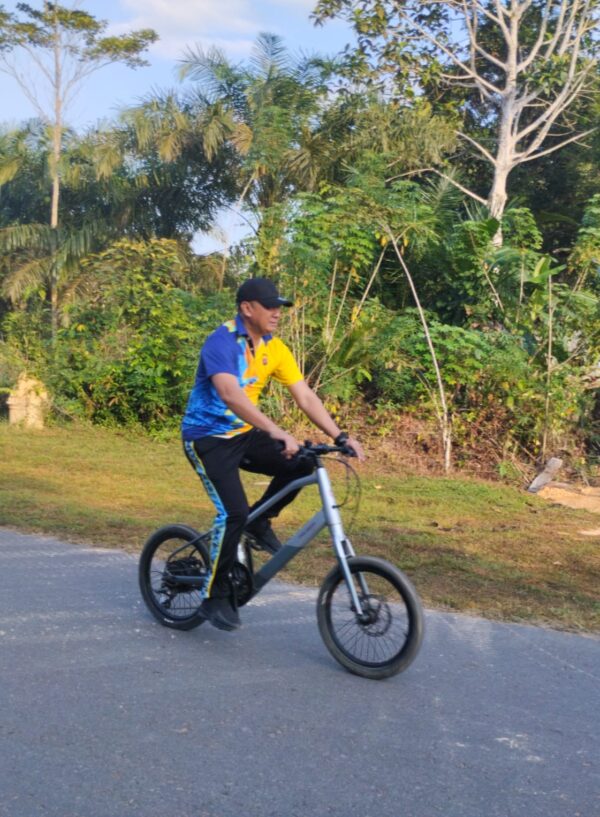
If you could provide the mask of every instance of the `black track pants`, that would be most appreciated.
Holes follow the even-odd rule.
[[[240,476],[240,469],[273,477],[267,489],[261,498],[253,507],[272,496],[292,481],[311,472],[311,464],[304,461],[289,460],[284,457],[277,443],[265,432],[255,429],[228,439],[209,436],[192,442],[184,441],[184,449],[188,459],[200,477],[217,511],[214,523],[211,550],[212,571],[203,593],[204,597],[209,598],[214,587],[216,594],[233,567],[238,543],[250,510]],[[268,510],[266,516],[274,517],[297,496],[297,491],[289,494]]]

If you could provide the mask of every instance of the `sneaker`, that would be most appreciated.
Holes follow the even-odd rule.
[[[270,519],[259,518],[251,523],[246,527],[246,533],[253,538],[256,549],[264,550],[272,554],[276,553],[281,549],[282,544],[272,529]]]
[[[222,630],[229,631],[236,629],[240,626],[241,621],[235,605],[230,598],[216,597],[211,597],[203,601],[200,610],[201,614],[215,627]]]

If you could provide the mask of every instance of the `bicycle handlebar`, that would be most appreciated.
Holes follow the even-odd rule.
[[[314,444],[310,441],[305,441],[304,445],[301,446],[295,457],[302,458],[315,458],[324,455],[334,453],[338,453],[348,457],[356,457],[357,455],[353,448],[347,445],[330,445],[322,443]]]

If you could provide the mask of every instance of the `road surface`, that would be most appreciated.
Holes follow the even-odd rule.
[[[336,664],[321,642],[315,622],[315,591],[273,583],[242,612],[243,627],[235,633],[223,633],[206,624],[186,634],[160,627],[143,607],[137,587],[137,559],[123,552],[74,546],[55,539],[0,529],[0,813],[1,817],[387,817],[600,817],[600,639],[429,611],[423,649],[407,672],[381,683],[354,677]]]

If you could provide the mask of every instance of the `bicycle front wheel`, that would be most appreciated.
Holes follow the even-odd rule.
[[[202,601],[200,588],[210,565],[210,560],[205,541],[210,538],[210,534],[201,534],[188,526],[176,524],[160,528],[151,535],[145,544],[141,554],[139,566],[139,584],[142,595],[150,611],[164,626],[181,630],[189,630],[203,623],[204,619],[199,612]],[[192,580],[192,585],[180,579]]]
[[[348,559],[348,568],[362,608],[362,616],[357,613],[341,569],[338,565],[327,575],[320,590],[317,603],[317,617],[320,634],[326,646],[335,659],[352,673],[371,679],[384,679],[405,670],[415,658],[420,648],[424,629],[424,619],[421,604],[414,587],[405,575],[391,564],[381,559],[372,557],[357,557]]]

